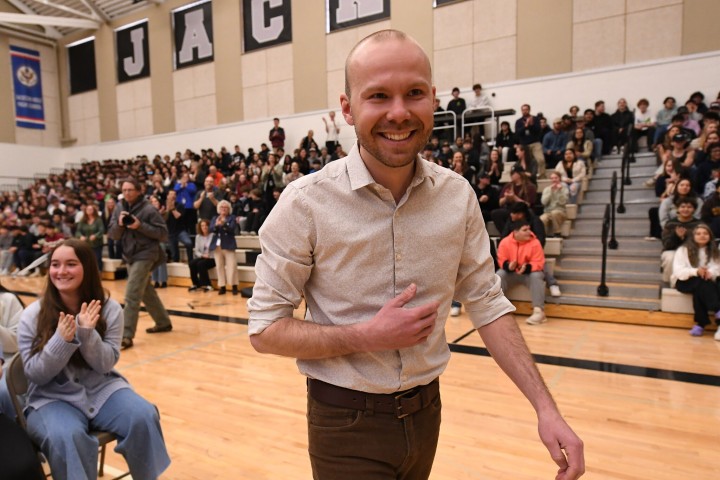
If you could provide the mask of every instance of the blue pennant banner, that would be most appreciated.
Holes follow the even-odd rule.
[[[38,51],[15,46],[10,46],[11,61],[14,84],[16,126],[35,129],[45,129],[45,122],[41,79],[40,56]]]

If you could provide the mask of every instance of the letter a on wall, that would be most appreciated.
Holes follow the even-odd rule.
[[[291,9],[290,0],[243,0],[243,17],[244,51],[248,52],[292,41]]]
[[[364,24],[383,19],[390,18],[390,0],[327,0],[327,32],[333,32],[345,28]]]
[[[172,11],[174,38],[174,64],[176,69],[213,61],[214,57],[212,17],[212,5],[210,1],[203,1],[194,3]]]
[[[121,27],[115,31],[116,38],[118,82],[121,83],[150,76],[150,66],[148,34],[148,24],[147,19],[133,24]]]

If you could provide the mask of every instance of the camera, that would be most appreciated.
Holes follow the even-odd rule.
[[[122,220],[122,222],[123,226],[127,226],[131,225],[135,222],[135,218],[133,215],[129,214],[125,216],[124,216]]]

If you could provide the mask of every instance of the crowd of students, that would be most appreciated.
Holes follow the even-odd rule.
[[[124,176],[135,177],[148,197],[167,221],[169,235],[167,247],[169,261],[180,261],[180,248],[185,248],[193,282],[190,291],[211,290],[208,270],[217,266],[221,295],[230,289],[237,294],[237,278],[230,253],[235,249],[234,235],[256,234],[287,183],[317,170],[345,153],[336,138],[320,148],[311,130],[290,156],[284,153],[284,133],[277,118],[269,135],[273,148],[264,143],[256,150],[241,151],[240,147],[178,152],[173,156],[140,156],[130,160],[93,161],[38,181],[21,192],[4,192],[0,197],[0,275],[13,271],[38,275],[41,269],[27,270],[65,238],[76,237],[89,243],[101,269],[102,241],[109,218],[121,198],[120,183]],[[424,159],[451,168],[472,183],[485,221],[493,221],[502,238],[515,230],[517,213],[521,210],[542,246],[547,235],[559,236],[567,216],[566,205],[577,203],[583,182],[604,153],[619,152],[624,145],[636,150],[643,135],[661,163],[652,181],[662,202],[652,214],[652,236],[664,239],[663,228],[678,222],[676,203],[694,193],[694,218],[703,220],[717,238],[720,227],[720,194],[717,187],[720,176],[720,145],[717,131],[720,102],[704,105],[702,94],[694,92],[683,107],[674,109],[675,99],[668,96],[660,113],[653,115],[645,98],[637,102],[638,108],[630,112],[626,99],[620,99],[613,115],[606,113],[604,100],[583,111],[575,105],[550,123],[542,113],[532,114],[530,105],[523,105],[513,132],[509,122],[502,122],[496,139],[487,142],[481,129],[470,129],[453,141],[447,137],[448,129],[437,129],[423,152]],[[479,84],[475,86],[475,98],[466,103],[455,90],[448,108],[457,112],[491,103]],[[152,274],[157,288],[167,286],[167,271],[160,267]],[[109,239],[106,246],[109,258],[122,259],[121,246]],[[671,277],[672,257],[666,253],[662,259],[668,281]],[[558,296],[561,290],[550,274],[545,278],[552,294]],[[339,132],[332,114],[325,132]],[[538,180],[548,178],[551,184],[543,191],[537,190]],[[679,241],[668,241],[666,251]],[[221,248],[214,248],[222,237]]]

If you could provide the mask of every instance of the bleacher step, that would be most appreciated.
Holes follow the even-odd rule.
[[[643,238],[649,235],[649,229],[650,223],[649,218],[644,219],[622,218],[616,218],[615,227],[615,232],[617,237],[638,237]],[[602,232],[602,219],[580,219],[575,221],[572,231],[574,235],[596,235],[599,237]]]
[[[637,183],[639,179],[647,179],[653,176],[654,172],[657,170],[657,166],[653,165],[641,166],[632,165],[630,171],[630,177],[633,183]],[[599,179],[611,179],[613,175],[613,172],[617,172],[618,181],[620,181],[621,176],[620,167],[615,168],[604,168],[596,169],[593,173],[592,180]]]
[[[648,218],[648,212],[651,207],[660,205],[658,201],[653,202],[647,201],[649,202],[639,202],[627,203],[623,202],[625,209],[625,213],[616,213],[616,219],[627,218]],[[603,218],[606,206],[609,201],[609,194],[608,196],[608,202],[602,203],[586,203],[580,208],[580,212],[577,218]],[[616,201],[616,210],[619,203],[619,197]]]
[[[622,156],[616,155],[611,156],[604,156],[602,160],[597,165],[596,169],[605,169],[620,168],[622,164]],[[636,166],[656,165],[656,157],[654,153],[643,153],[635,155],[635,162],[631,164],[631,170]]]
[[[642,299],[659,301],[660,295],[660,285],[648,285],[628,283],[610,282],[605,282],[614,296],[632,299]],[[597,280],[568,280],[559,282],[560,287],[564,294],[583,295],[587,295],[591,296],[597,294],[597,288],[600,283],[600,279],[598,276]]]
[[[596,294],[590,294],[586,295],[566,293],[563,290],[563,295],[557,298],[547,297],[546,304],[555,303],[567,305],[574,305],[596,307],[603,307],[652,311],[660,311],[660,300],[621,297],[614,295],[614,290],[611,286],[608,297],[601,297]]]
[[[640,189],[626,189],[623,197],[625,202],[637,200],[654,200],[655,196],[654,190],[649,188],[642,188]],[[584,202],[595,202],[600,201],[608,203],[610,202],[610,194],[609,189],[599,189],[589,190],[585,193]],[[616,199],[616,203],[619,202],[620,192],[618,191]],[[660,200],[655,200],[658,204]]]
[[[626,272],[655,274],[659,272],[659,268],[658,257],[633,259],[623,258],[613,258],[609,257],[607,263],[607,267],[610,271],[619,272]],[[573,256],[565,256],[556,268],[564,270],[580,270],[584,269],[591,270],[600,270],[602,261],[600,256],[585,256],[575,255]]]
[[[606,281],[615,282],[620,282],[646,285],[655,284],[659,286],[662,280],[662,275],[658,272],[650,272],[618,270],[608,268],[606,271]],[[601,278],[601,269],[599,265],[595,268],[573,269],[559,267],[555,269],[555,275],[561,285],[564,281],[573,280],[580,280],[591,281]],[[657,270],[657,263],[655,267]]]

